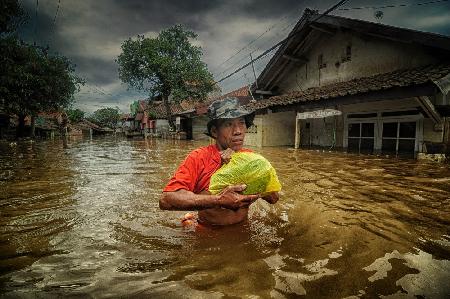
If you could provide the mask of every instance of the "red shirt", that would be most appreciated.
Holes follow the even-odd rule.
[[[182,189],[190,191],[197,194],[203,191],[207,191],[209,186],[211,176],[221,167],[221,156],[219,151],[217,145],[211,145],[199,148],[191,152],[181,164],[169,182],[163,190],[163,192],[167,192],[176,191]],[[240,151],[249,151],[251,150],[243,149]]]

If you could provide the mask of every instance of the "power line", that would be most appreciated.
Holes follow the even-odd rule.
[[[279,21],[275,23],[258,36],[246,45],[220,64],[215,68],[219,68],[226,63],[243,51],[249,47],[263,36],[279,25],[282,21],[283,20],[289,17],[291,13],[284,15]],[[299,5],[298,7],[294,9],[294,14],[299,6],[300,7]]]
[[[420,3],[402,4],[393,5],[377,6],[379,7],[372,6],[374,7],[368,6],[359,7],[345,8],[340,8],[337,10],[346,11],[352,10],[371,9],[378,9],[393,8],[400,7],[415,6],[415,5],[419,6],[431,4],[446,2],[450,1],[448,0],[435,0],[437,1],[432,1]]]
[[[38,16],[38,12],[39,2],[40,1],[36,0],[35,14],[34,31],[34,43],[36,43],[37,37],[37,28]]]
[[[245,75],[240,75],[242,76],[239,76],[229,80],[227,80],[227,83],[223,84],[222,82],[222,89],[226,90],[230,86],[236,82],[240,81],[244,76]],[[256,73],[259,74],[265,66],[267,63],[263,60],[267,57],[263,57],[265,58],[260,60],[255,64]]]
[[[226,73],[232,69],[236,66],[240,64],[245,60],[248,59],[248,56],[245,56],[231,65],[223,71],[218,74],[218,76]],[[286,25],[280,32],[284,32],[287,29],[293,27],[291,26],[297,22],[297,19],[294,20],[294,21]],[[277,32],[277,35],[268,42],[264,44],[272,44],[274,40],[278,39],[279,38],[279,34]],[[261,45],[253,51],[250,52],[250,54],[254,54],[255,53],[262,48],[263,45]]]
[[[266,44],[270,44],[279,36],[280,32],[283,32],[288,28],[292,26],[297,20],[296,15],[297,9],[305,3],[300,3],[300,5],[293,9],[293,12],[282,17],[279,21],[275,23],[265,31],[231,56],[226,60],[220,64],[217,68],[223,65],[227,62],[231,60],[239,54],[244,50],[248,48],[263,37],[266,34],[271,31],[276,27],[281,26],[286,23],[287,25],[282,28],[281,31],[277,32],[275,38],[271,38],[271,42],[267,42],[255,48],[251,53],[252,54],[256,52],[262,48]],[[226,73],[237,65],[241,64],[242,61],[248,58],[247,53],[245,56],[238,60],[222,71],[217,74],[217,76],[221,76],[221,75]],[[294,22],[289,22],[290,17],[294,17]]]
[[[233,72],[219,80],[213,83],[215,84],[219,83],[227,79],[240,71],[255,61],[256,61],[263,57],[278,47],[292,38],[298,34],[298,31],[297,31],[268,49],[254,59],[253,59],[248,63],[242,66]],[[310,22],[315,22],[340,6],[344,4],[350,0],[342,0],[328,9],[322,14],[317,17],[313,20]]]
[[[57,8],[55,14],[53,21],[53,26],[55,25],[58,14],[60,8],[60,4],[61,0],[58,0]]]
[[[245,78],[249,81],[247,77],[246,76],[247,73],[245,71],[244,74],[240,76],[235,78],[232,80],[228,80],[226,84],[224,85],[222,85],[222,89],[225,90],[226,90],[230,88],[231,91],[230,85],[231,87],[234,83],[239,81],[240,79]],[[260,65],[255,67],[256,71],[257,75],[258,74],[265,68],[265,64],[264,63],[260,63]],[[229,91],[225,92],[226,93]]]
[[[55,15],[53,19],[51,33],[50,31],[49,36],[48,45],[50,45],[52,41],[56,28],[56,22],[57,18],[60,8],[61,0],[58,0],[57,9],[56,7]]]

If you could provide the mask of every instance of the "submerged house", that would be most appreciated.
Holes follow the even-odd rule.
[[[208,106],[214,101],[224,99],[231,96],[238,98],[242,105],[248,104],[252,98],[248,86],[245,86],[221,96],[213,96],[204,101],[189,99],[178,102],[174,102],[170,104],[171,114],[175,124],[175,130],[171,131],[168,123],[166,109],[163,102],[159,100],[154,100],[148,103],[147,113],[149,117],[150,131],[150,135],[156,137],[193,140],[207,140],[210,138],[205,134],[208,120],[207,113]]]
[[[107,133],[109,129],[103,128],[91,122],[86,119],[82,119],[80,122],[76,123],[69,123],[67,130],[68,130],[68,135],[71,136],[85,136],[83,137],[98,135],[103,135]]]
[[[192,118],[195,114],[194,103],[190,101],[183,101],[179,103],[171,103],[170,106],[171,115],[175,123],[175,131],[171,131],[169,124],[166,108],[162,100],[153,100],[148,103],[147,109],[149,132],[150,136],[158,137],[184,139],[192,139]]]
[[[259,146],[280,146],[341,148],[346,150],[367,153],[382,153],[415,155],[419,153],[442,153],[450,149],[449,119],[450,113],[450,98],[448,94],[450,87],[450,37],[330,15],[322,16],[311,10],[307,10],[259,76],[252,89],[257,100],[247,106],[256,111],[255,126],[249,129],[246,145]]]

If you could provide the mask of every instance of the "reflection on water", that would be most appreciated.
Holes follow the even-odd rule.
[[[182,229],[179,220],[185,212],[159,211],[158,200],[162,188],[179,163],[189,151],[203,144],[188,141],[128,140],[110,138],[87,141],[71,141],[67,149],[58,141],[36,142],[0,143],[0,295],[5,297],[66,296],[117,297],[121,296],[175,298],[179,297],[218,298],[225,297],[284,298],[300,297],[317,298],[450,298],[450,167],[445,165],[340,153],[273,148],[256,149],[269,159],[278,171],[284,189],[280,202],[273,206],[261,201],[252,206],[248,223],[241,225],[212,229]]]

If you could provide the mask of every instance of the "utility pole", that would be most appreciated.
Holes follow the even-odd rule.
[[[257,89],[258,87],[258,85],[255,71],[252,57],[252,55],[250,52],[251,63],[253,71],[255,81],[256,87]]]

